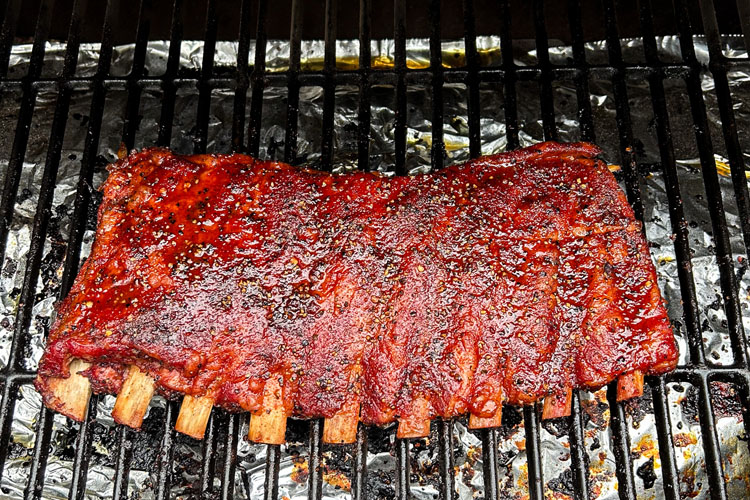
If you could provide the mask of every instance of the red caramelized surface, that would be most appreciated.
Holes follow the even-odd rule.
[[[427,175],[388,178],[373,173],[327,174],[243,156],[179,156],[162,149],[146,149],[112,165],[104,189],[95,244],[67,298],[61,303],[36,385],[45,396],[49,377],[67,376],[67,363],[74,357],[95,363],[85,374],[94,381],[94,390],[117,392],[126,365],[135,364],[154,377],[161,391],[213,396],[225,408],[259,410],[263,385],[272,376],[281,381],[286,409],[299,417],[332,416],[349,400],[360,400],[363,422],[384,424],[397,418],[447,416],[469,413],[490,417],[503,401],[520,405],[572,387],[598,387],[631,370],[659,373],[675,367],[677,352],[644,237],[623,194],[593,145],[544,143],[521,151],[484,158]]]

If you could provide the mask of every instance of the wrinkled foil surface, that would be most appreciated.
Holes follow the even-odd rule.
[[[690,243],[705,351],[711,365],[725,365],[733,362],[707,203],[687,93],[682,80],[664,81]],[[73,92],[41,269],[23,363],[31,371],[36,368],[55,309],[91,103],[91,91]],[[687,363],[687,347],[675,253],[648,84],[642,77],[626,81],[645,208],[645,227],[681,352],[681,364]],[[42,89],[38,94],[0,281],[0,367],[7,363],[57,96],[56,91]],[[153,498],[167,402],[156,396],[140,432],[118,430],[110,416],[114,397],[98,397],[86,491],[87,499],[111,497],[121,432],[132,445],[128,481],[129,498]],[[686,383],[669,383],[667,396],[682,497],[709,498],[696,388]],[[711,389],[729,499],[750,497],[750,460],[740,398],[733,384],[713,382]],[[606,391],[580,392],[591,498],[617,499],[618,489]],[[738,282],[745,329],[750,328],[750,278],[711,75],[703,71],[701,79]],[[662,465],[650,389],[647,385],[644,397],[625,406],[638,499],[663,498]],[[29,476],[41,399],[30,384],[19,389],[11,429],[11,444],[0,484],[1,498],[22,498]],[[528,498],[525,432],[521,408],[505,407],[500,433],[498,478],[502,497]],[[545,497],[574,498],[568,421],[562,420],[542,423],[542,460]],[[422,84],[407,87],[407,166],[411,174],[430,171],[431,88]],[[79,425],[55,415],[42,498],[68,498]],[[395,87],[375,84],[371,91],[371,167],[388,172],[394,163]],[[308,422],[289,421],[288,443],[282,447],[279,495],[291,499],[306,499],[308,471]],[[367,493],[370,498],[391,498],[396,492],[394,433],[393,428],[368,430]],[[482,440],[460,420],[454,426],[456,489],[461,499],[483,497]],[[592,73],[588,80],[597,141],[613,171],[619,171],[619,148],[612,81]],[[336,88],[335,102],[334,167],[338,172],[356,168],[357,146],[358,87]],[[466,86],[446,83],[443,94],[447,164],[468,160],[469,150]],[[262,499],[267,447],[246,442],[247,417],[242,415],[234,486],[236,498]],[[173,498],[200,497],[203,444],[178,434],[174,441],[171,487]],[[321,147],[323,91],[319,86],[300,89],[298,163],[318,164]],[[123,131],[127,92],[113,88],[107,94],[92,192],[105,180],[105,165],[115,159]],[[287,88],[270,86],[264,89],[260,158],[283,159]],[[436,499],[440,484],[435,424],[431,437],[411,442],[411,493],[417,499]],[[507,148],[501,84],[483,83],[480,88],[482,154],[494,154]],[[324,499],[350,499],[353,460],[351,447],[325,446],[323,458]],[[212,90],[207,152],[229,152],[234,89]],[[539,83],[519,81],[517,88],[521,145],[529,145],[543,140]],[[178,88],[171,147],[180,154],[193,152],[197,99],[195,86]],[[556,124],[560,141],[581,140],[574,82],[553,82]],[[739,137],[745,156],[750,148],[750,65],[729,73]],[[0,98],[0,173],[5,177],[14,136],[21,91],[8,90]],[[161,91],[145,87],[141,96],[136,148],[155,144],[161,108]],[[166,71],[169,42],[149,41],[144,74],[157,77]],[[269,41],[266,53],[267,72],[284,72],[289,64],[289,42]],[[181,72],[195,72],[202,66],[203,42],[184,41],[180,53]],[[501,57],[499,37],[478,37],[477,44],[481,66],[499,66]],[[82,44],[75,77],[91,77],[97,70],[99,44]],[[66,45],[48,42],[42,76],[50,78],[61,74]],[[224,466],[226,413],[217,411],[215,488],[219,488]],[[325,44],[317,40],[302,42],[302,71],[322,68]],[[111,76],[127,77],[133,61],[134,45],[115,46]],[[429,67],[429,40],[407,40],[408,67]],[[9,77],[22,78],[28,69],[31,45],[14,46],[10,60]],[[393,67],[393,40],[372,42],[372,68]],[[357,69],[359,42],[338,41],[337,68]],[[237,66],[237,43],[217,42],[215,58],[216,70]],[[675,37],[660,37],[657,42],[661,62],[680,62],[680,41]],[[466,64],[463,40],[442,45],[444,66],[457,67]],[[518,41],[513,56],[519,66],[537,63],[533,42]],[[625,62],[644,63],[641,40],[621,41]],[[587,43],[586,56],[589,64],[607,64],[606,43]],[[550,42],[552,64],[572,64],[572,47]],[[81,257],[87,256],[94,235],[96,202],[90,209]],[[740,38],[722,39],[724,55],[745,58]],[[702,38],[693,39],[699,61],[707,65],[709,52]],[[251,43],[249,62],[254,60],[255,46]]]

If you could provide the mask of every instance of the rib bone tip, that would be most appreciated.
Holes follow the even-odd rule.
[[[571,413],[572,388],[566,388],[564,392],[547,396],[544,401],[542,415],[542,420],[566,417],[570,415]]]
[[[356,442],[356,438],[359,419],[359,403],[352,403],[343,407],[338,413],[331,417],[324,420],[323,436],[322,438],[323,442],[331,444],[350,444]]]
[[[623,401],[642,396],[643,395],[644,375],[642,371],[638,370],[635,370],[631,372],[623,374],[618,378],[617,389],[617,401]]]
[[[125,425],[134,429],[140,429],[146,412],[155,390],[155,382],[149,375],[143,372],[135,365],[129,365],[128,374],[116,399],[112,414],[113,418],[117,423]]]
[[[287,417],[283,408],[279,407],[266,411],[261,411],[251,416],[248,436],[248,440],[258,443],[276,445],[283,444],[285,440]]]
[[[473,414],[470,415],[469,420],[469,429],[476,429],[491,428],[500,427],[502,422],[502,408],[499,408],[495,413],[495,414],[489,417],[483,417]]]
[[[66,378],[53,378],[49,380],[48,385],[51,393],[53,397],[53,401],[49,403],[52,408],[72,419],[81,422],[85,417],[92,391],[89,379],[79,373],[85,370],[91,366],[89,363],[80,359],[73,359],[68,365],[70,376]]]
[[[186,395],[183,400],[177,420],[175,424],[175,430],[181,433],[199,440],[204,437],[206,427],[210,417],[214,402],[213,398],[209,396],[196,397],[190,395]]]
[[[289,414],[284,405],[282,387],[276,377],[270,377],[266,383],[263,390],[263,401],[261,409],[252,414],[249,427],[248,438],[252,442],[277,445],[285,442],[285,437],[287,421]]]

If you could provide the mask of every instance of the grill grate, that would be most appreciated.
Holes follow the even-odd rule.
[[[550,60],[544,1],[531,0],[538,66],[517,66],[511,57],[503,57],[500,67],[481,67],[476,44],[476,7],[473,0],[463,0],[463,19],[466,66],[458,69],[442,67],[441,1],[429,1],[430,68],[422,71],[406,68],[407,1],[394,1],[393,31],[395,64],[392,71],[371,69],[371,0],[359,0],[359,70],[337,71],[335,55],[338,0],[324,1],[325,57],[323,71],[301,71],[303,0],[293,0],[291,10],[289,71],[280,74],[265,71],[268,11],[276,7],[265,0],[240,2],[236,72],[231,78],[214,71],[218,0],[207,0],[202,66],[197,76],[180,73],[180,46],[183,39],[183,0],[174,0],[165,75],[155,77],[144,73],[151,23],[158,21],[147,16],[148,0],[140,4],[131,74],[122,78],[110,76],[115,27],[123,10],[118,0],[109,0],[104,16],[99,63],[94,75],[85,79],[75,75],[87,1],[75,0],[69,27],[65,63],[59,78],[43,78],[44,55],[54,11],[53,0],[41,0],[28,72],[21,80],[8,77],[9,60],[23,0],[7,0],[0,37],[0,93],[20,90],[21,98],[0,208],[0,252],[4,254],[18,192],[36,100],[41,89],[58,93],[8,363],[1,376],[0,435],[0,465],[7,460],[12,421],[19,387],[32,382],[35,375],[24,367],[22,360],[28,334],[72,95],[77,90],[91,90],[92,98],[60,293],[68,293],[76,273],[92,196],[90,189],[100,140],[114,141],[120,138],[100,137],[107,92],[123,89],[128,94],[122,141],[130,150],[135,144],[143,88],[158,88],[162,93],[157,145],[170,146],[178,90],[190,84],[198,91],[194,152],[206,152],[212,90],[220,88],[234,89],[231,150],[259,155],[264,91],[267,85],[287,86],[286,133],[283,156],[288,163],[297,159],[300,88],[313,85],[324,88],[321,165],[328,170],[333,166],[335,91],[345,84],[359,87],[357,156],[359,169],[370,170],[371,86],[378,82],[395,86],[395,171],[403,175],[407,169],[407,84],[425,84],[432,88],[431,168],[442,168],[446,154],[443,133],[443,85],[450,82],[466,84],[470,156],[480,155],[480,84],[490,82],[502,87],[508,149],[520,147],[517,82],[538,83],[544,138],[557,138],[552,84],[561,80],[575,82],[581,139],[595,142],[596,133],[589,96],[589,78],[593,73],[611,78],[614,94],[619,151],[629,201],[640,219],[644,213],[627,82],[627,77],[642,77],[649,86],[660,150],[660,166],[669,202],[689,351],[688,363],[666,377],[646,378],[652,394],[666,499],[678,499],[680,488],[666,384],[685,381],[697,388],[702,442],[711,499],[728,499],[710,388],[715,380],[735,384],[747,404],[750,375],[737,281],[700,80],[704,67],[695,54],[688,0],[675,0],[674,14],[680,38],[683,62],[666,64],[658,59],[650,0],[640,0],[638,13],[647,63],[639,65],[627,64],[622,55],[614,0],[600,0],[610,64],[588,65],[584,51],[583,0],[569,0],[567,8],[572,44],[572,65],[555,67]],[[719,367],[706,363],[686,220],[683,209],[664,79],[681,79],[687,88],[711,220],[734,364]],[[712,0],[696,0],[705,32],[725,144],[746,248],[750,248],[750,199],[727,73],[744,61],[728,59],[722,53],[717,17]],[[245,416],[214,411],[205,437],[199,488],[202,496],[233,497],[238,445]],[[615,400],[615,387],[608,387],[619,496],[624,499],[637,498],[625,408]],[[590,498],[589,463],[584,447],[584,417],[580,394],[575,393],[570,428],[572,482],[577,498]],[[54,415],[45,408],[39,415],[25,498],[40,498],[44,484]],[[77,436],[69,498],[84,498],[98,401],[95,395]],[[523,408],[530,498],[540,500],[544,497],[540,424],[536,407]],[[175,448],[176,403],[168,403],[163,418],[154,489],[156,498],[168,498]],[[445,499],[455,497],[453,422],[437,421],[440,495]],[[485,499],[500,499],[498,445],[502,438],[498,429],[481,430]],[[114,498],[126,498],[135,433],[119,426],[115,461]],[[320,500],[323,490],[321,420],[309,423],[309,499]],[[367,498],[367,429],[360,428],[353,448],[352,498]],[[410,499],[410,454],[408,441],[396,440],[396,498]],[[264,499],[277,499],[279,491],[280,446],[267,446]],[[497,29],[503,54],[513,54],[512,12],[508,0],[498,2],[501,22]],[[750,48],[750,0],[737,0],[746,47]],[[253,19],[256,44],[252,73],[248,67]],[[221,470],[221,490],[213,491],[217,470]],[[746,434],[750,417],[745,409]]]

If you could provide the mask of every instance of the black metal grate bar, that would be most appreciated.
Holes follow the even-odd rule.
[[[258,156],[260,145],[260,138],[262,114],[264,84],[265,62],[267,39],[266,30],[267,4],[267,0],[260,0],[258,4],[258,8],[256,30],[256,44],[254,68],[251,79],[252,81],[252,88],[250,112],[250,117],[248,127],[248,151],[253,155]]]
[[[363,500],[367,498],[367,485],[366,481],[367,467],[367,454],[368,450],[367,437],[367,428],[359,424],[357,432],[357,439],[354,448],[354,460],[351,495],[353,500]]]
[[[603,3],[605,18],[607,50],[610,62],[615,69],[612,79],[616,106],[616,116],[620,147],[620,156],[624,174],[628,199],[638,220],[643,220],[643,206],[641,196],[640,181],[636,162],[632,126],[632,122],[628,98],[625,68],[622,56],[614,4],[608,0]]]
[[[170,498],[171,479],[173,462],[174,448],[174,425],[178,411],[176,403],[171,401],[166,404],[166,411],[163,423],[163,436],[160,445],[160,452],[157,465],[156,498],[160,500]]]
[[[628,436],[628,429],[625,410],[622,405],[617,402],[616,395],[616,384],[611,384],[607,389],[607,397],[610,408],[610,427],[613,438],[612,448],[616,459],[616,474],[618,481],[618,489],[619,495],[622,500],[632,500],[636,499],[634,478],[631,462],[630,449],[630,444]]]
[[[676,460],[674,450],[671,439],[671,418],[668,406],[667,397],[667,389],[665,381],[663,377],[657,378],[648,378],[647,380],[652,392],[654,413],[657,424],[657,434],[662,471],[664,492],[666,500],[678,500],[680,496],[679,478],[676,464]]]
[[[520,144],[519,139],[516,84],[517,76],[517,69],[513,57],[513,39],[511,33],[511,13],[509,0],[504,0],[500,3],[501,29],[501,46],[504,92],[504,101],[505,121],[507,141],[507,149],[512,150],[518,148]]]
[[[750,1],[746,0],[737,0],[736,3],[741,26],[745,48],[748,54],[750,54]],[[707,36],[710,36],[708,31],[714,29],[713,23],[706,23],[706,19],[704,15],[704,27]],[[703,12],[703,6],[701,1],[701,8]],[[715,12],[714,14],[714,20],[715,18]]]
[[[211,93],[211,87],[209,83],[213,70],[217,32],[216,5],[216,0],[208,0],[207,5],[206,22],[204,36],[203,56],[198,86],[198,100],[196,126],[196,131],[194,141],[194,149],[195,153],[205,153],[206,149]]]
[[[438,419],[436,422],[437,426],[438,442],[438,457],[440,465],[441,491],[440,490],[442,500],[452,500],[455,494],[454,457],[453,422],[450,420]]]
[[[406,92],[406,48],[405,44],[406,38],[406,0],[394,0],[394,69],[396,76],[395,126],[394,135],[395,157],[395,172],[399,175],[406,173],[405,165],[406,161],[406,115],[407,111]]]
[[[584,419],[580,401],[580,391],[576,390],[572,393],[571,408],[571,426],[569,436],[571,455],[571,463],[573,475],[573,483],[576,494],[576,498],[582,499],[586,499],[590,498],[589,492],[588,469],[587,457],[585,449]]]
[[[236,74],[235,93],[233,105],[232,138],[232,152],[244,152],[246,149],[244,143],[244,134],[245,112],[249,82],[248,65],[249,61],[250,41],[250,35],[249,30],[251,9],[250,6],[250,0],[243,0],[240,9],[240,17],[238,37],[238,50],[236,68],[235,67]]]
[[[68,500],[80,500],[85,497],[87,476],[89,463],[91,456],[91,444],[93,436],[93,427],[95,424],[97,414],[96,408],[99,398],[97,395],[92,395],[85,419],[80,426],[76,440],[75,449],[75,455],[73,465],[73,475],[70,488],[68,495]]]
[[[406,439],[396,439],[395,445],[396,461],[396,477],[395,492],[397,500],[409,500],[410,496],[410,479],[411,469],[409,457],[409,441]]]
[[[370,24],[371,4],[370,0],[360,0],[359,9],[359,42],[360,46],[359,61],[359,98],[358,121],[358,165],[361,171],[370,171],[370,131],[371,119],[370,86],[371,46],[371,31]]]
[[[217,409],[213,410],[208,422],[202,442],[202,465],[200,473],[200,493],[203,497],[210,496],[213,490],[213,483],[215,474],[216,462],[216,450],[218,435],[218,427],[220,424],[216,421],[219,419],[221,410]]]
[[[544,0],[534,0],[533,5],[533,14],[536,38],[536,49],[538,65],[540,72],[540,88],[542,119],[543,124],[544,136],[546,140],[555,140],[557,136],[555,124],[554,101],[553,97],[551,73],[551,66],[549,56],[549,44],[544,13]]]
[[[706,470],[708,474],[709,480],[710,495],[713,500],[724,500],[728,498],[725,484],[719,441],[714,420],[713,404],[712,404],[708,382],[706,377],[700,377],[693,383],[698,386],[701,433],[705,457]]]
[[[443,76],[441,34],[441,0],[432,0],[430,4],[430,60],[432,101],[431,105],[432,109],[431,132],[432,136],[431,151],[431,169],[439,169],[443,167],[446,152],[443,137]]]
[[[498,472],[499,468],[498,446],[499,436],[498,438],[499,430],[496,428],[491,428],[481,430],[482,448],[482,453],[485,498],[489,500],[498,500],[500,497]]]
[[[136,133],[139,125],[140,101],[142,90],[140,83],[140,79],[144,73],[148,39],[150,28],[150,23],[147,17],[143,15],[143,9],[146,7],[142,4],[136,36],[136,43],[132,68],[127,78],[126,86],[128,97],[126,105],[125,120],[123,128],[123,136],[122,141],[128,151],[134,147]],[[171,55],[171,45],[170,47],[170,57]]]
[[[119,426],[117,429],[117,441],[118,439],[117,455],[115,465],[115,474],[113,480],[113,499],[124,499],[128,498],[127,494],[131,459],[132,459],[132,440],[129,435],[133,432],[125,426]]]
[[[221,500],[230,500],[234,498],[234,490],[237,455],[237,449],[242,416],[237,414],[230,414],[227,420],[225,446],[225,452],[221,485]]]
[[[289,66],[287,82],[287,119],[285,135],[285,139],[284,160],[288,163],[295,163],[297,156],[297,148],[299,101],[300,82],[298,77],[300,69],[301,45],[301,34],[303,19],[303,10],[304,2],[301,0],[293,0],[292,5],[292,15],[290,31],[290,47]]]
[[[467,69],[466,83],[467,91],[467,101],[469,136],[469,153],[471,158],[477,158],[481,153],[480,116],[479,106],[480,84],[478,77],[479,60],[476,45],[476,29],[474,5],[473,0],[464,0],[463,4],[465,49]]]
[[[280,457],[281,451],[279,445],[268,445],[266,448],[266,455],[265,478],[264,489],[263,496],[264,500],[275,500],[278,498],[279,478]]]
[[[315,419],[310,422],[309,431],[309,463],[308,500],[320,500],[322,496],[322,488],[323,484],[322,473],[322,433],[323,421],[320,419]]]
[[[3,19],[2,28],[0,28],[0,78],[4,78],[7,76],[8,66],[14,38],[16,31],[16,27],[20,12],[22,0],[10,0],[6,5]]]
[[[169,51],[166,69],[164,78],[160,80],[160,85],[163,91],[161,115],[159,121],[159,130],[157,140],[157,145],[162,146],[168,146],[170,142],[174,117],[174,112],[177,88],[175,82],[179,68],[180,52],[183,33],[182,4],[182,0],[174,0],[170,34]]]
[[[322,169],[331,170],[333,157],[334,135],[335,78],[336,66],[336,26],[337,18],[336,14],[337,6],[336,0],[326,0],[325,4],[324,67],[323,73],[324,79],[324,92],[321,157]]]
[[[588,67],[585,55],[584,40],[584,35],[581,17],[582,13],[581,0],[568,0],[568,9],[572,42],[573,58],[576,68],[579,70],[575,77],[576,95],[578,110],[578,117],[580,125],[581,137],[583,141],[595,142],[596,139],[590,99],[589,84],[588,80],[589,76]]]
[[[662,63],[659,68],[635,64],[622,64],[622,70],[632,79],[643,78],[658,73],[669,79],[684,78],[690,71],[690,66],[683,63]],[[166,83],[179,84],[183,88],[198,84],[199,79],[188,74],[175,76],[143,76],[137,79],[137,83],[144,89],[159,89]],[[479,82],[504,82],[511,75],[501,67],[479,67],[477,71]],[[574,82],[580,70],[572,66],[551,66],[550,73],[553,81]],[[511,71],[517,81],[538,82],[541,77],[537,66],[516,66]],[[445,83],[465,83],[469,71],[463,67],[444,67],[442,71]],[[360,70],[338,70],[335,76],[336,86],[349,85],[357,85],[360,77]],[[422,85],[431,83],[432,77],[429,69],[408,69],[408,80],[410,84]],[[589,76],[600,78],[612,77],[619,69],[607,64],[588,65]],[[296,74],[300,86],[323,85],[324,77],[321,72],[305,72]],[[237,84],[234,77],[216,74],[206,81],[214,88],[235,89]],[[111,90],[127,90],[128,77],[109,76],[102,82]],[[396,79],[389,71],[371,71],[370,76],[374,83],[392,85]],[[267,84],[274,86],[286,85],[289,77],[288,73],[265,73],[264,78]],[[37,90],[51,90],[57,85],[58,78],[41,77],[33,81],[32,86]],[[94,86],[90,78],[75,77],[69,80],[69,86],[77,91],[89,90]],[[16,79],[0,81],[0,90],[23,89],[25,78],[21,80]]]
[[[528,479],[529,499],[542,500],[544,497],[544,485],[543,472],[541,462],[541,452],[540,423],[538,414],[537,405],[532,405],[523,407],[524,427],[526,439],[526,450],[529,481]]]

